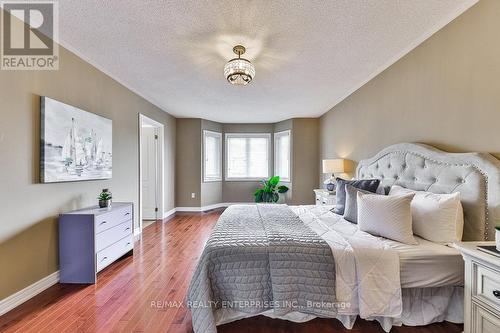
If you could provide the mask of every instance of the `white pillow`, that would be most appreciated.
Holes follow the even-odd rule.
[[[389,195],[399,195],[412,193],[416,194],[411,204],[413,223],[413,230],[414,234],[430,241],[442,243],[450,243],[462,240],[464,222],[463,213],[463,209],[460,200],[460,195],[458,192],[450,194],[438,194],[430,192],[409,190],[400,186],[395,185],[391,187]]]
[[[412,228],[411,202],[414,196],[413,193],[401,195],[385,196],[374,194],[365,194],[357,192],[358,222],[359,229],[377,236],[380,236],[408,244],[418,244],[413,235]]]

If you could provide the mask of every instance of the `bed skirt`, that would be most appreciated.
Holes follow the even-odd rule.
[[[388,317],[379,317],[365,318],[368,320],[375,320],[379,322],[384,331],[389,332],[393,326],[421,326],[433,323],[445,321],[456,323],[463,323],[464,305],[464,287],[446,286],[447,287],[402,289],[402,295],[403,309],[401,317],[396,318]],[[218,309],[214,315],[218,326],[233,321],[255,316],[229,309]],[[299,312],[291,312],[284,316],[275,316],[273,310],[269,310],[256,315],[263,315],[272,318],[282,319],[297,322],[306,322],[317,317]],[[345,328],[351,329],[354,326],[357,316],[353,315],[337,315],[335,318],[341,321]]]

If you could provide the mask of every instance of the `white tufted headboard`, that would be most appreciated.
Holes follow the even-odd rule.
[[[488,153],[447,153],[430,146],[422,144],[403,143],[390,146],[384,149],[372,158],[360,161],[355,174],[359,179],[376,178],[381,179],[381,183],[386,189],[395,184],[415,190],[423,190],[438,193],[447,193],[460,192],[464,213],[464,240],[494,240],[494,224],[500,224],[500,161]]]

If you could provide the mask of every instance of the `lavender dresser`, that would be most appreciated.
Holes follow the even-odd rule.
[[[59,215],[59,249],[60,283],[95,283],[97,273],[133,249],[133,203],[112,203],[111,209],[102,209],[97,206],[74,211]]]

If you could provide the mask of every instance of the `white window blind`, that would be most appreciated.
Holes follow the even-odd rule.
[[[222,178],[222,134],[220,133],[205,130],[203,131],[204,151],[204,159],[203,157],[204,164],[203,168],[204,172],[204,182],[213,181],[220,181]]]
[[[260,179],[269,177],[270,147],[271,135],[267,133],[251,134],[228,133],[226,136],[226,179],[231,180]]]
[[[286,131],[278,132],[274,134],[274,175],[280,176],[281,181],[290,181],[290,169],[291,138],[291,134],[290,129]]]

